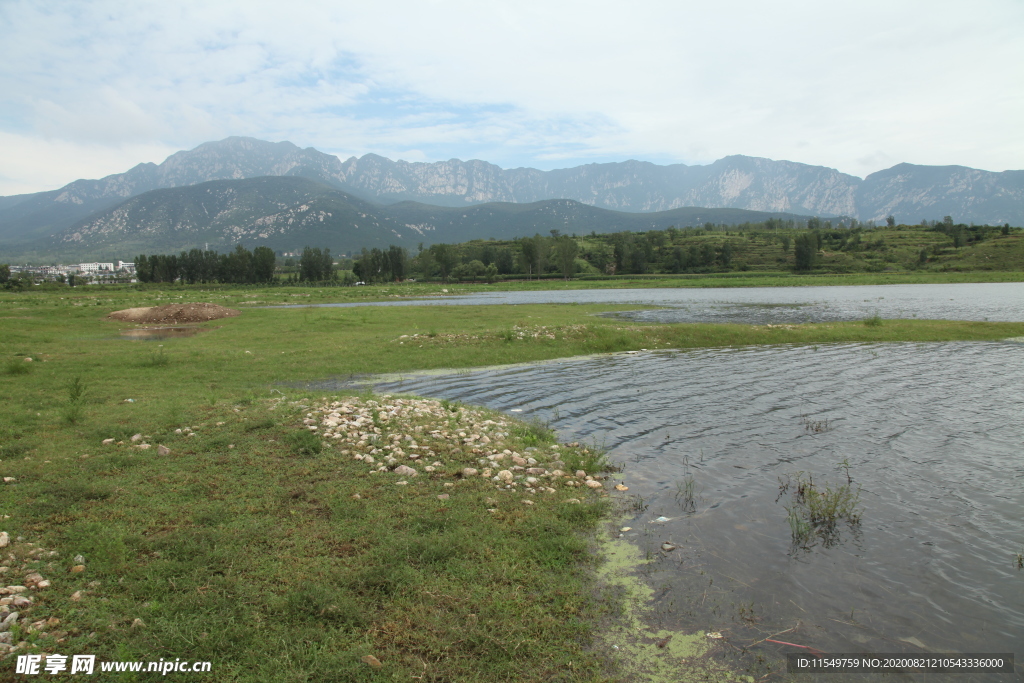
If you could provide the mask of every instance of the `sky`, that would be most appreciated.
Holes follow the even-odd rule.
[[[990,170],[1024,169],[1024,6],[1021,0],[750,1],[450,0],[387,1],[139,0],[0,0],[0,196],[55,189],[71,181],[122,172],[141,162],[159,162],[175,151],[235,135],[295,143],[346,158],[371,153],[411,161],[483,158],[502,167],[565,168],[587,163],[639,159],[659,163],[705,164],[734,153],[827,166],[859,177],[901,163],[961,165]]]

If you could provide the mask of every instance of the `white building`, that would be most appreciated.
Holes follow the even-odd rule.
[[[103,273],[112,274],[115,270],[113,263],[82,263],[77,266],[80,272],[88,274],[101,274]]]

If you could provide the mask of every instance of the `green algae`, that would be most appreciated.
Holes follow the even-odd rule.
[[[622,611],[600,633],[599,640],[604,649],[615,654],[625,680],[658,683],[753,681],[752,677],[730,670],[712,659],[718,645],[714,637],[701,630],[690,633],[680,630],[654,630],[645,619],[653,609],[654,590],[637,574],[638,568],[654,561],[645,557],[638,547],[626,540],[606,533],[599,538],[603,562],[598,571],[598,581],[602,588],[615,594]]]

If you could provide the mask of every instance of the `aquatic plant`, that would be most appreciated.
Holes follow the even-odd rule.
[[[823,433],[829,431],[833,428],[833,422],[827,418],[823,420],[813,420],[804,414],[802,417],[802,423],[807,433]]]
[[[676,483],[677,491],[675,495],[676,500],[684,512],[695,512],[696,508],[695,499],[696,495],[694,478],[691,474],[687,474],[682,481]]]
[[[862,514],[859,504],[860,488],[854,489],[846,462],[848,483],[839,485],[828,484],[816,484],[812,475],[802,472],[787,476],[784,481],[780,476],[779,498],[788,493],[791,501],[785,507],[794,545],[805,548],[812,546],[819,539],[825,547],[830,547],[839,542],[839,522],[845,522],[849,528],[856,529],[860,525]]]

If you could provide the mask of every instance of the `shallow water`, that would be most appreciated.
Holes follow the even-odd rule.
[[[621,354],[448,375],[413,377],[375,387],[382,392],[400,391],[463,401],[550,421],[563,440],[593,441],[609,449],[610,458],[625,465],[620,477],[629,487],[624,503],[639,495],[646,509],[623,522],[634,530],[626,533],[656,560],[644,569],[657,591],[659,628],[684,627],[721,631],[742,646],[791,627],[777,639],[830,652],[1014,652],[1024,635],[1024,573],[1014,567],[1014,554],[1024,550],[1024,394],[1024,347],[1010,342],[792,346]],[[779,497],[780,480],[803,470],[820,483],[845,484],[844,461],[859,492],[863,518],[858,528],[841,525],[838,544],[794,547],[786,517],[787,496]],[[694,507],[688,512],[684,482],[693,477]],[[1019,680],[1014,674],[986,675],[985,680]],[[795,649],[762,644],[771,655]],[[665,540],[681,546],[670,553],[659,550]]]
[[[120,330],[119,334],[121,338],[132,340],[151,341],[161,340],[194,336],[201,332],[207,331],[215,328],[205,328],[184,326],[176,327],[136,328],[126,329]]]
[[[619,315],[647,322],[721,322],[750,324],[819,322],[861,320],[876,315],[888,319],[907,318],[1018,322],[1024,320],[1024,283],[970,283],[958,284],[852,286],[813,287],[605,289],[511,292],[462,295],[436,299],[408,299],[371,303],[313,304],[318,307],[399,306],[601,303],[655,305],[667,307],[663,310],[631,312]]]

